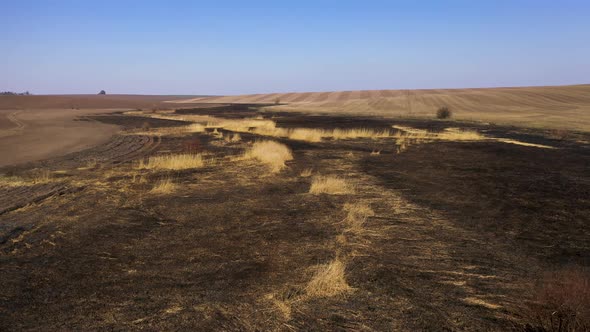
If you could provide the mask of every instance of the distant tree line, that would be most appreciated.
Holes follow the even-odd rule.
[[[17,95],[24,96],[33,95],[28,91],[20,93],[8,91],[2,91],[1,93],[0,91],[0,95]]]

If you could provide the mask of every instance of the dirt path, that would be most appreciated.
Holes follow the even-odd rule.
[[[4,128],[0,128],[0,138],[13,135],[16,135],[20,133],[24,130],[25,126],[16,116],[22,111],[18,110],[20,111],[15,111],[10,113],[6,115],[6,121],[0,121]]]

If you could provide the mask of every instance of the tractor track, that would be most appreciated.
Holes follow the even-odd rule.
[[[49,183],[23,187],[17,187],[5,189],[5,194],[0,199],[0,215],[7,213],[26,206],[33,203],[37,203],[57,194],[62,194],[73,191],[76,191],[76,188],[72,188],[61,181],[60,183]]]

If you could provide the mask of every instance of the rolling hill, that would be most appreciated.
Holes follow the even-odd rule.
[[[275,110],[312,113],[351,114],[403,117],[432,117],[440,106],[449,106],[457,119],[490,122],[522,126],[556,128],[590,131],[590,85],[572,85],[568,86],[485,88],[461,89],[397,90],[374,90],[327,92],[285,93],[278,93],[196,98],[171,101],[175,103],[274,103],[278,101],[280,105],[269,107]]]

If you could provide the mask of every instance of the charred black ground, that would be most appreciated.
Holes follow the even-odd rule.
[[[573,132],[568,139],[553,138],[549,132],[449,121],[317,116],[289,113],[262,113],[253,105],[221,105],[175,112],[181,114],[213,115],[232,119],[260,115],[288,128],[391,128],[392,124],[439,131],[449,127],[469,128],[490,135],[556,147],[547,149],[496,142],[432,142],[414,145],[398,154],[391,139],[326,140],[317,143],[271,138],[289,146],[295,157],[282,172],[270,175],[265,165],[231,160],[261,136],[241,132],[241,142],[226,143],[205,132],[176,137],[120,134],[103,146],[45,161],[0,170],[6,176],[34,177],[43,169],[53,173],[51,182],[1,188],[0,201],[0,330],[321,330],[508,330],[523,324],[522,306],[541,272],[569,265],[590,266],[590,136]],[[184,152],[188,140],[217,162],[196,170],[150,172],[133,168],[138,159],[164,153]],[[317,266],[339,258],[346,264],[345,277],[352,290],[339,296],[311,298],[303,296]],[[316,174],[337,175],[358,184],[354,195],[309,195],[310,179],[299,174],[309,167]],[[367,222],[362,237],[343,230],[344,204],[363,201],[376,212]],[[129,130],[180,125],[184,122],[122,115],[93,117],[100,121],[118,124]],[[179,185],[175,192],[166,196],[150,194],[153,184],[166,176]]]

